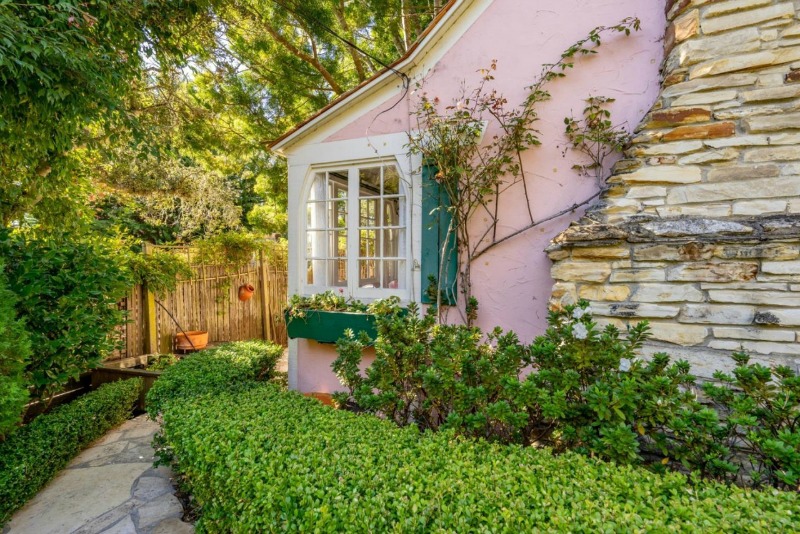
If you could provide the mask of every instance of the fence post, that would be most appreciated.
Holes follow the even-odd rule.
[[[270,308],[268,300],[266,263],[263,251],[259,251],[259,288],[261,300],[261,316],[263,339],[272,340],[271,323],[269,314]]]
[[[144,331],[144,344],[145,354],[153,354],[159,352],[158,347],[157,325],[155,296],[149,289],[146,283],[142,287],[143,307]],[[143,243],[143,255],[151,254],[152,250],[150,243]]]

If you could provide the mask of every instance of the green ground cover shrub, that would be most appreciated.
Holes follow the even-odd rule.
[[[35,419],[29,424],[21,428],[0,445],[0,526],[9,520],[13,513],[32,497],[75,456],[87,445],[130,417],[142,386],[141,378],[105,384],[96,390]]]
[[[148,413],[153,417],[164,410],[166,404],[176,400],[181,401],[198,395],[211,394],[227,390],[233,390],[250,387],[258,380],[268,380],[274,377],[276,364],[283,352],[283,347],[267,341],[245,341],[228,343],[187,356],[165,370],[147,394],[146,403]]]
[[[0,263],[0,440],[13,431],[21,419],[24,408],[29,396],[24,371],[30,355],[30,345],[27,333],[22,322],[16,318],[15,306],[16,300],[14,294],[7,289],[2,263]]]
[[[259,384],[246,390],[194,398],[170,404],[164,412],[162,458],[173,463],[199,508],[198,532],[392,532],[673,531],[797,531],[800,526],[800,495],[772,490],[760,492],[709,482],[688,485],[683,474],[658,475],[636,467],[616,465],[569,452],[555,457],[547,450],[458,438],[450,431],[421,433],[414,425],[402,428],[373,416],[331,409],[298,394],[279,391],[273,384]]]

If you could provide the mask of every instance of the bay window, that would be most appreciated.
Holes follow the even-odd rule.
[[[301,278],[308,293],[340,288],[340,292],[360,298],[382,297],[393,295],[408,298],[409,273],[408,268],[408,207],[404,184],[396,164],[346,165],[328,169],[313,171],[306,201],[304,274]]]

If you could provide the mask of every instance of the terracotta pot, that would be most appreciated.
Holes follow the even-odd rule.
[[[186,331],[186,335],[179,333],[175,335],[176,343],[176,348],[180,350],[184,350],[201,349],[206,347],[208,343],[208,331]]]
[[[238,292],[238,297],[240,301],[244,302],[252,298],[255,289],[253,285],[249,284],[245,284],[240,286]]]

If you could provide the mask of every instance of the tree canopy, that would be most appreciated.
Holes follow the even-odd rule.
[[[0,0],[0,214],[4,227],[29,215],[42,225],[61,225],[98,218],[108,226],[121,225],[145,238],[167,241],[184,240],[244,225],[272,232],[285,228],[286,189],[284,167],[264,147],[285,130],[379,70],[404,52],[441,7],[440,0],[320,0],[312,3],[299,0]]]

